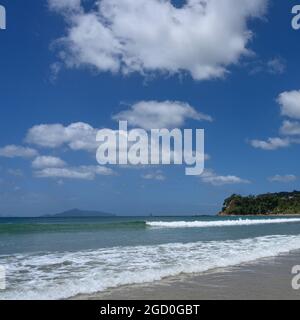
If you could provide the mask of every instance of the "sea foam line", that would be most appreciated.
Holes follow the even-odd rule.
[[[123,285],[152,282],[166,277],[173,276],[183,273],[198,273],[217,268],[233,266],[263,258],[271,257],[294,250],[300,249],[300,235],[294,236],[278,236],[274,235],[247,239],[220,241],[212,241],[188,243],[175,243],[147,246],[119,247],[74,252],[25,254],[3,257],[1,262],[7,266],[7,290],[0,292],[0,299],[59,299],[71,297],[80,294],[90,294]]]
[[[151,227],[162,228],[192,228],[215,227],[238,226],[256,225],[265,224],[276,224],[285,223],[300,222],[300,218],[278,218],[274,219],[246,219],[230,220],[208,221],[150,221],[146,221],[146,225]]]

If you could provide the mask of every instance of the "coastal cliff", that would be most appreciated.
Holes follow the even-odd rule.
[[[219,215],[223,216],[232,215],[273,215],[296,214],[300,214],[300,191],[295,191],[291,192],[269,193],[255,196],[252,195],[248,196],[243,196],[235,194],[231,195],[229,198],[225,199],[222,210]]]

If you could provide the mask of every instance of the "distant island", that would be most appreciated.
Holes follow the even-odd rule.
[[[271,193],[263,194],[255,196],[252,195],[248,196],[243,196],[235,194],[231,195],[229,198],[225,199],[222,210],[219,215],[223,216],[232,215],[273,215],[296,214],[300,214],[300,191],[295,191],[291,192],[287,192]]]
[[[73,209],[60,213],[59,213],[52,215],[45,215],[42,217],[57,217],[61,218],[72,217],[112,217],[116,215],[108,213],[97,211],[91,211],[85,210]]]

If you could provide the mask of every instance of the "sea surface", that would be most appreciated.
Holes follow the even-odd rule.
[[[236,266],[262,258],[273,257],[300,249],[300,217],[226,217],[203,216],[199,217],[123,217],[101,218],[0,218],[0,265],[6,269],[6,290],[0,290],[0,299],[61,299],[73,297],[80,294],[91,294],[124,285],[150,282],[181,274],[199,273],[217,268]]]

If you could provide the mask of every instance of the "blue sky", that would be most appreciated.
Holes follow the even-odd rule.
[[[124,215],[165,214],[213,214],[220,210],[224,198],[233,193],[247,194],[299,189],[299,147],[298,143],[300,110],[299,75],[300,32],[291,28],[291,10],[296,1],[243,0],[238,8],[227,10],[235,0],[222,0],[224,8],[215,8],[213,0],[209,12],[218,18],[213,23],[220,23],[220,27],[213,25],[210,19],[201,24],[204,18],[197,10],[197,1],[190,1],[190,7],[183,7],[185,1],[172,1],[173,9],[169,2],[148,1],[142,21],[137,14],[138,10],[131,0],[122,0],[118,9],[104,7],[96,8],[93,0],[85,1],[80,5],[78,0],[49,1],[0,1],[7,11],[7,30],[0,30],[0,214],[28,216],[53,213],[72,208],[99,210]],[[187,104],[197,112],[212,116],[213,121],[198,121],[183,115],[183,128],[205,128],[205,151],[210,157],[205,164],[207,171],[204,177],[185,176],[183,167],[110,168],[100,174],[95,173],[97,162],[93,151],[72,146],[72,141],[48,142],[56,123],[64,134],[71,124],[80,122],[93,128],[118,128],[113,116],[130,109],[140,102],[154,101],[163,106],[166,101]],[[88,178],[66,177],[62,172],[73,173],[85,171]],[[160,15],[162,23],[155,27],[151,20]],[[85,23],[95,25],[88,36]],[[103,32],[103,16],[110,21]],[[43,124],[45,131],[29,131]],[[183,23],[177,27],[173,24],[176,17]],[[122,7],[122,3],[133,9],[129,13]],[[120,37],[125,37],[127,42],[119,42]],[[205,32],[200,31],[203,26],[209,27]],[[51,174],[44,175],[50,167]],[[251,39],[246,38],[251,33]]]

